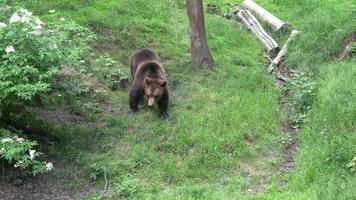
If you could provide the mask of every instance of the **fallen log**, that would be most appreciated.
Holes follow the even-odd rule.
[[[346,39],[344,39],[341,50],[338,56],[338,59],[341,60],[348,56],[352,48],[352,46],[356,41],[356,32],[351,33]]]
[[[279,48],[277,42],[270,36],[269,36],[254,16],[247,10],[240,8],[242,7],[237,6],[234,15],[238,18],[253,32],[254,32],[257,37],[263,44],[266,48],[271,57],[274,58],[278,52]]]
[[[283,46],[282,48],[277,55],[273,60],[267,69],[270,74],[273,70],[274,72],[274,68],[278,66],[278,65],[282,59],[286,54],[288,50],[288,45],[296,36],[299,32],[297,30],[293,30],[290,35],[286,42]]]
[[[285,27],[288,27],[286,23],[276,17],[268,11],[251,0],[246,0],[242,2],[241,6],[242,6],[247,9],[252,11],[255,13],[272,28],[272,30],[276,32],[277,31]]]

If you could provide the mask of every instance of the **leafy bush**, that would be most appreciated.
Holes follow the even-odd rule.
[[[0,22],[0,120],[7,119],[13,107],[20,101],[30,101],[37,94],[49,91],[51,86],[51,79],[59,70],[61,66],[77,63],[83,53],[89,49],[88,42],[94,38],[94,35],[86,28],[79,26],[74,23],[68,23],[61,20],[57,22],[46,24],[26,9],[6,6],[0,6],[1,11]],[[24,170],[32,167],[32,173],[35,175],[46,171],[53,168],[52,164],[35,160],[42,154],[32,149],[37,145],[37,142],[18,138],[15,134],[6,129],[6,124],[0,126],[1,151],[0,154],[1,158]]]
[[[2,107],[14,104],[18,99],[31,100],[36,93],[49,91],[50,87],[49,81],[56,73],[61,65],[67,64],[68,65],[72,64],[78,60],[83,52],[88,49],[87,42],[94,37],[87,29],[72,23],[61,22],[45,24],[37,17],[33,16],[32,13],[24,9],[20,9],[12,14],[7,25],[3,25],[0,31],[0,106]]]

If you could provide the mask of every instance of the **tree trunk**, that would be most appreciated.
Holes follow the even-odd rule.
[[[189,31],[191,43],[191,56],[192,54],[191,62],[197,65],[202,68],[210,68],[214,65],[214,61],[207,44],[205,32],[204,17],[202,0],[186,0],[187,11],[189,20]]]

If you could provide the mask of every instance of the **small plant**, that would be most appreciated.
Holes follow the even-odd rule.
[[[98,57],[97,57],[93,60],[94,64],[101,67],[113,67],[116,63],[117,65],[117,61],[116,61],[109,55],[102,55]]]
[[[292,144],[293,140],[291,136],[289,135],[285,135],[287,136],[281,137],[281,139],[280,139],[282,144],[284,145],[288,145]]]
[[[117,69],[110,73],[109,78],[111,84],[110,87],[113,90],[115,90],[119,88],[125,88],[126,84],[128,83],[129,79],[128,75],[123,70]]]
[[[139,186],[136,179],[131,175],[127,175],[129,176],[124,176],[120,182],[116,185],[116,190],[115,188],[116,195],[120,196],[121,197],[128,197],[132,196],[139,191]]]
[[[304,72],[299,72],[294,74],[292,78],[290,83],[292,86],[291,88],[294,95],[294,105],[299,112],[304,113],[310,109],[313,101],[316,94],[315,89],[315,83],[310,76]]]
[[[4,129],[0,129],[0,158],[7,160],[11,164],[13,164],[15,168],[19,168],[22,170],[30,170],[33,175],[35,175],[49,171],[53,170],[53,164],[49,162],[36,160],[43,154],[41,152],[37,152],[34,148],[38,142],[29,140],[19,137],[15,134],[9,131]]]
[[[114,65],[115,63],[116,65],[116,61],[108,55],[103,55],[105,56],[100,56],[101,61],[105,63],[105,66],[110,67]]]
[[[88,69],[86,73],[92,73],[97,75],[99,81],[102,82],[109,84],[109,87],[113,90],[121,89],[125,88],[128,82],[129,82],[129,78],[127,68],[113,59],[110,55],[103,55],[93,59],[92,64],[92,68]]]
[[[352,172],[350,173],[356,173],[356,156],[354,156],[352,160],[347,164],[348,169]]]
[[[308,112],[311,108],[314,98],[315,100],[316,92],[315,87],[315,83],[310,76],[310,75],[304,72],[298,72],[294,73],[287,85],[286,83],[285,89],[291,94],[290,101],[291,105],[296,113],[292,117],[294,124],[293,123],[294,128],[299,128],[301,124],[303,124],[307,115]]]
[[[89,176],[92,181],[96,181],[99,177],[103,176],[105,172],[105,170],[108,170],[103,166],[99,164],[95,163],[89,166],[90,172]]]
[[[95,67],[91,68],[91,72],[99,75],[103,82],[106,82],[110,84],[109,86],[112,90],[116,90],[120,88],[125,88],[129,80],[128,72],[127,72],[126,68],[116,61],[109,55],[103,55],[105,56],[100,56],[93,61]]]
[[[83,96],[89,94],[90,90],[90,84],[86,82],[82,82],[84,83],[78,83],[78,85],[74,90],[77,96]]]
[[[307,115],[308,114],[300,113],[295,113],[292,117],[293,125],[291,126],[295,129],[299,129],[300,128],[303,123],[304,125]]]
[[[94,102],[88,102],[83,105],[91,112],[94,113],[98,113],[102,112],[102,109],[101,109],[99,104]]]

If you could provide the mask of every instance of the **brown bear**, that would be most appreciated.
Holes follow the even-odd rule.
[[[158,55],[153,51],[149,49],[144,48],[137,51],[133,53],[130,59],[130,65],[131,71],[132,81],[129,93],[130,112],[138,112],[138,105],[141,100],[146,99],[148,102],[148,106],[152,107],[156,102],[162,117],[168,117],[168,113],[167,113],[169,98],[167,82],[165,71],[161,64],[160,64]]]

